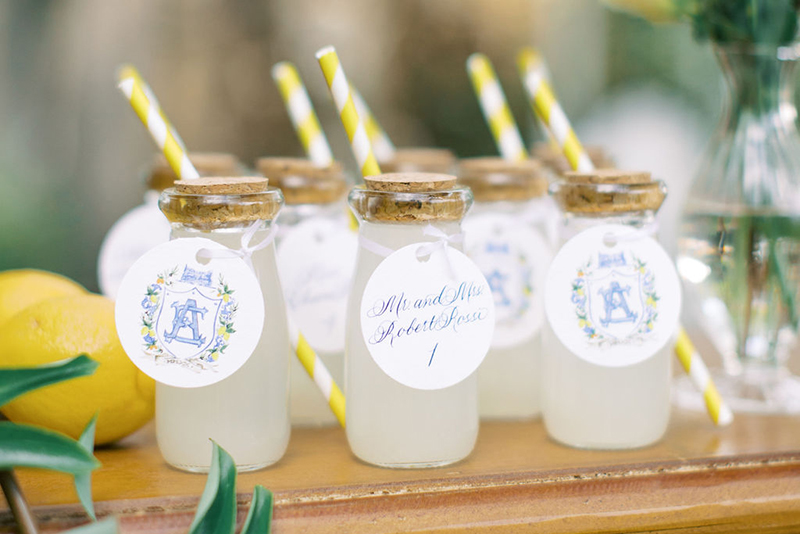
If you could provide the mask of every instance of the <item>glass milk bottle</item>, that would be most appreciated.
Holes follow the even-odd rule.
[[[557,337],[549,321],[545,321],[544,341],[542,356],[542,412],[545,425],[550,436],[561,443],[578,448],[622,449],[646,446],[659,440],[666,430],[670,412],[670,385],[672,354],[672,343],[668,343],[647,359],[629,366],[609,367],[590,363],[565,347]],[[655,214],[665,198],[666,188],[662,182],[652,180],[649,173],[633,173],[624,171],[604,170],[591,173],[567,172],[561,180],[551,186],[551,193],[564,215],[560,230],[561,245],[585,229],[602,224],[619,224],[641,229],[647,234],[655,229]],[[572,315],[563,320],[573,320]]]
[[[461,160],[459,164],[459,182],[473,190],[476,205],[464,221],[466,252],[480,267],[493,293],[496,313],[496,322],[492,346],[478,372],[480,416],[486,418],[517,419],[534,417],[539,414],[541,330],[544,321],[543,294],[544,280],[552,254],[549,232],[556,215],[552,200],[547,195],[547,179],[543,176],[541,167],[536,161],[510,162],[494,156]]]
[[[390,160],[380,162],[381,169],[386,173],[409,172],[421,172],[449,174],[455,171],[456,159],[452,151],[443,148],[423,147],[404,147],[395,149],[394,157]]]
[[[341,166],[337,163],[325,168],[316,167],[306,158],[260,158],[256,163],[257,170],[269,179],[270,183],[282,190],[286,204],[280,213],[280,227],[277,240],[277,262],[288,314],[309,344],[325,364],[336,383],[343,387],[344,370],[345,318],[357,247],[357,236],[351,229],[344,197],[348,188]],[[291,354],[290,406],[292,423],[302,425],[327,425],[338,423],[324,397],[296,357]]]
[[[158,199],[161,192],[170,187],[177,178],[163,155],[157,155],[147,176],[146,181],[147,190],[144,197],[144,202],[126,213],[114,224],[106,235],[101,246],[98,261],[98,278],[100,289],[105,296],[115,300],[120,283],[127,271],[140,256],[152,248],[169,240],[170,227],[168,222],[158,208]],[[204,153],[189,153],[189,157],[201,176],[237,176],[241,174],[241,167],[236,157],[226,153]]]
[[[449,464],[465,458],[473,449],[478,431],[477,378],[475,373],[458,383],[444,389],[422,390],[405,386],[387,375],[373,360],[362,336],[360,318],[361,299],[371,275],[388,254],[409,244],[436,240],[424,232],[428,224],[449,235],[461,233],[461,221],[472,204],[472,194],[467,188],[455,187],[455,176],[432,174],[399,173],[367,177],[365,187],[352,189],[349,198],[350,205],[359,220],[359,239],[372,245],[369,249],[359,246],[356,271],[349,302],[345,368],[347,403],[346,410],[348,442],[354,454],[363,461],[385,467],[408,468],[430,467]]]
[[[232,455],[239,471],[258,469],[277,462],[285,452],[290,433],[288,406],[288,366],[289,344],[284,303],[278,278],[274,244],[252,253],[251,260],[262,291],[265,307],[263,330],[258,344],[249,359],[229,377],[211,385],[195,388],[178,388],[156,383],[156,433],[158,445],[165,460],[176,468],[203,473],[210,468],[212,438]],[[210,239],[237,251],[241,248],[243,235],[254,223],[259,225],[249,244],[254,246],[268,238],[272,224],[283,204],[281,192],[275,188],[268,188],[266,178],[203,178],[180,181],[162,193],[158,204],[172,226],[171,239],[199,237]]]

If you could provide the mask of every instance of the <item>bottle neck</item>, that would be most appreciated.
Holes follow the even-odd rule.
[[[579,233],[591,227],[608,224],[615,224],[639,228],[655,224],[655,212],[649,211],[626,212],[610,214],[601,214],[589,216],[583,214],[563,213],[562,223],[559,227],[559,244],[562,245],[567,241]]]

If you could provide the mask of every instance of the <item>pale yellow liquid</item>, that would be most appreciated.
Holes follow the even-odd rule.
[[[263,332],[255,351],[243,366],[226,379],[205,387],[189,389],[172,387],[156,383],[156,429],[158,446],[165,460],[176,468],[205,473],[211,465],[212,439],[231,454],[239,471],[259,469],[277,462],[285,453],[290,433],[288,406],[288,370],[289,344],[284,305],[276,268],[274,244],[253,254],[252,259],[263,292],[265,311]],[[206,232],[173,228],[172,237],[204,237],[235,249],[240,247],[242,230],[221,230]],[[258,230],[251,242],[256,244],[266,237],[268,230]]]
[[[529,339],[515,346],[500,349],[492,347],[478,370],[480,417],[490,419],[521,419],[532,418],[540,414],[540,371],[541,329]]]
[[[623,449],[641,447],[657,442],[666,431],[670,413],[670,385],[673,342],[669,343],[646,360],[627,367],[605,367],[588,362],[575,355],[558,340],[549,322],[545,321],[543,332],[542,373],[542,415],[549,435],[561,443],[578,448],[601,449]],[[583,220],[580,230],[593,225]],[[598,218],[595,224],[609,222]],[[572,237],[573,232],[565,232],[565,237]]]
[[[372,359],[362,337],[360,319],[361,298],[369,277],[384,258],[360,247],[358,255],[356,274],[349,304],[345,366],[347,401],[346,416],[347,420],[346,433],[352,452],[363,461],[385,467],[408,468],[429,467],[449,464],[465,458],[473,449],[478,431],[477,378],[475,373],[458,384],[439,390],[419,390],[402,385],[384,373]],[[395,250],[413,243],[433,240],[423,234],[424,224],[377,224],[364,222],[360,231],[364,237]],[[435,226],[450,234],[460,232],[458,223],[440,223]]]
[[[534,334],[516,345],[500,348],[492,347],[478,370],[479,406],[480,417],[486,419],[504,419],[509,420],[534,418],[540,414],[541,379],[540,375],[542,342],[541,325]],[[524,203],[514,202],[477,203],[469,216],[475,217],[495,211],[509,215],[519,219],[519,223],[531,225],[531,230],[541,235],[546,243],[551,244],[550,229],[553,225],[554,211],[549,198],[539,198]],[[541,286],[542,276],[537,276],[532,306],[541,306],[544,290]],[[536,212],[540,215],[535,223],[527,221],[525,215],[528,210]],[[542,252],[549,263],[551,252],[548,250]],[[538,268],[546,270],[548,265],[546,263]]]
[[[299,426],[327,426],[339,424],[321,391],[306,371],[292,349],[290,356],[290,404],[291,424]],[[344,216],[346,207],[343,203],[338,202],[331,205],[314,205],[284,206],[278,223],[282,226],[278,236],[278,242],[292,232],[294,226],[313,217],[326,218],[331,225],[340,225],[345,229],[350,221]],[[344,351],[328,351],[312,346],[328,370],[336,384],[343,388],[344,380]],[[314,243],[309,242],[309,251],[313,253]],[[346,309],[342,308],[341,313],[346,313]],[[295,326],[300,323],[295,320]]]

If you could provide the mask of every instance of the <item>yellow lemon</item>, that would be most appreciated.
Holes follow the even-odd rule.
[[[154,413],[154,381],[142,373],[126,356],[116,333],[113,301],[98,295],[86,294],[47,300],[29,307],[0,326],[0,366],[7,367],[31,366],[57,361],[84,353],[100,364],[93,375],[73,379],[25,394],[4,406],[1,410],[10,420],[44,426],[77,438],[95,413],[99,414],[96,430],[96,444],[109,443],[130,434],[152,418]]]
[[[29,306],[47,299],[72,295],[86,294],[86,290],[79,284],[67,278],[57,274],[31,269],[21,269],[0,272],[0,325],[4,323],[18,313]]]

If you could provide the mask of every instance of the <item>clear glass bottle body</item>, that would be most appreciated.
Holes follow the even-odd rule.
[[[360,246],[357,256],[357,266],[348,307],[345,367],[347,438],[353,453],[363,461],[384,467],[405,468],[435,467],[459,461],[469,455],[475,444],[479,427],[476,372],[456,385],[436,390],[419,390],[402,385],[389,376],[375,363],[363,339],[360,321],[361,298],[369,278],[385,257]],[[423,232],[429,223],[447,234],[461,233],[460,217],[456,220],[431,220],[414,223],[407,223],[370,220],[360,215],[360,236],[392,250],[397,250],[410,244],[436,240]],[[458,193],[466,198],[465,213],[472,198],[463,190]],[[397,194],[410,200],[414,193]],[[361,194],[358,189],[351,193],[351,207],[354,194]],[[424,207],[426,195],[418,195]],[[392,193],[379,193],[388,198]]]
[[[210,440],[214,440],[232,455],[239,471],[255,470],[275,463],[284,455],[290,435],[290,425],[288,409],[288,369],[289,343],[284,302],[280,286],[273,243],[253,253],[251,259],[262,290],[265,307],[263,331],[254,352],[241,368],[222,381],[201,388],[178,388],[156,383],[156,434],[158,446],[165,460],[174,467],[192,472],[206,472],[210,467],[212,449]],[[198,228],[190,224],[172,222],[171,239],[199,237],[209,239],[235,250],[240,249],[242,235],[252,223],[230,224],[218,229]],[[255,245],[268,236],[271,222],[266,220],[250,241]],[[225,204],[226,196],[215,196],[219,204]],[[231,196],[231,204],[238,198]],[[162,195],[171,195],[169,190]]]
[[[646,446],[659,440],[666,431],[670,413],[670,388],[672,356],[672,343],[668,343],[648,359],[627,367],[604,367],[589,362],[575,355],[558,340],[550,324],[547,320],[543,334],[542,369],[542,414],[548,434],[557,441],[573,447],[592,449],[626,449]],[[589,216],[566,214],[560,227],[560,245],[589,227],[604,224],[622,224],[640,228],[654,223],[654,215],[651,211]]]
[[[496,419],[523,419],[538,416],[540,412],[540,362],[542,346],[542,327],[544,322],[543,299],[544,280],[552,255],[551,233],[554,212],[551,199],[547,196],[530,200],[516,201],[478,202],[464,221],[467,252],[478,265],[489,282],[494,295],[497,320],[492,347],[478,371],[480,417]],[[472,234],[480,236],[477,241],[471,238]]]
[[[346,204],[342,201],[321,204],[287,204],[281,211],[277,244],[278,265],[289,315],[330,372],[335,382],[343,388],[344,372],[345,320],[357,248],[356,234],[350,230]],[[293,424],[314,426],[338,424],[323,395],[293,353],[290,358],[290,391],[291,419]],[[302,283],[303,278],[313,278],[313,282]],[[332,257],[331,248],[336,249]],[[325,235],[314,236],[318,232]]]

